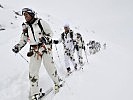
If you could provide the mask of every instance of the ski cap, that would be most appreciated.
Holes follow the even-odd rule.
[[[35,15],[35,11],[29,8],[23,8],[22,10],[22,14],[23,16],[26,11],[30,16],[34,17]]]
[[[79,36],[81,36],[81,34],[79,33],[75,33]]]
[[[69,24],[66,24],[63,26],[69,28]]]
[[[81,34],[79,33],[75,33],[77,34],[77,38],[80,38],[81,36]]]

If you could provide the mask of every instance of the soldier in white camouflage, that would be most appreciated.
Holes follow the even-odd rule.
[[[77,52],[78,60],[79,63],[82,67],[83,65],[83,60],[82,49],[86,50],[85,49],[85,44],[83,39],[80,33],[76,33],[75,36],[75,41],[74,45],[75,43],[74,47]]]
[[[32,98],[32,100],[38,100],[39,96],[39,71],[41,64],[42,61],[49,75],[53,81],[55,85],[55,93],[59,91],[60,81],[60,79],[57,73],[57,71],[53,60],[52,49],[52,37],[53,33],[49,25],[44,20],[37,18],[35,18],[35,13],[32,9],[26,8],[25,7],[22,11],[23,16],[24,15],[26,21],[27,22],[23,23],[23,31],[21,35],[21,37],[19,43],[14,46],[12,50],[14,51],[12,52],[18,53],[27,43],[29,40],[30,48],[30,49],[28,53],[27,54],[28,57],[30,57],[29,70],[30,89],[30,94]]]
[[[68,24],[65,24],[64,27],[64,31],[61,35],[61,38],[58,40],[54,40],[53,43],[56,44],[61,43],[62,41],[64,48],[64,54],[65,62],[65,66],[67,70],[68,74],[71,73],[70,61],[71,61],[73,65],[75,70],[77,70],[77,63],[75,62],[74,53],[74,42],[73,38],[74,34],[72,30],[70,28]]]

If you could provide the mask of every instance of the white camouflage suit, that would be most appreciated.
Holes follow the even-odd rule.
[[[31,23],[31,27],[29,24],[25,23],[26,25],[27,30],[28,28],[28,34],[23,32],[21,36],[21,38],[18,44],[14,45],[19,47],[19,51],[25,46],[29,39],[29,43],[32,49],[34,48],[33,52],[34,54],[30,57],[29,72],[30,87],[30,91],[31,95],[32,96],[39,93],[39,88],[38,84],[39,80],[39,71],[41,64],[42,60],[43,62],[43,63],[49,75],[55,84],[59,84],[59,77],[58,77],[56,68],[53,61],[52,50],[52,44],[48,43],[50,44],[42,44],[44,45],[36,48],[36,45],[38,45],[40,42],[39,38],[41,38],[43,35],[47,37],[47,40],[50,41],[53,34],[53,32],[52,32],[50,27],[46,22],[41,19],[41,21],[40,19],[36,18],[35,22],[32,24]],[[46,34],[44,34],[42,35],[41,29],[39,27],[38,22],[40,20],[41,25],[42,25],[43,29]],[[32,25],[33,31],[34,29],[34,35],[31,28]],[[34,46],[35,44],[35,47]],[[32,47],[33,45],[33,48]]]
[[[65,67],[68,68],[70,67],[70,60],[75,68],[76,65],[77,67],[77,65],[74,58],[74,49],[73,36],[71,38],[71,35],[73,35],[73,31],[71,30],[68,31],[70,32],[64,32],[61,34],[61,38],[57,41],[60,43],[62,42],[64,46],[64,55],[65,63]]]
[[[83,63],[82,49],[86,49],[85,48],[84,42],[80,33],[76,33],[75,36],[75,40],[74,38],[75,42],[75,48],[77,52],[78,60],[79,64],[82,65]]]

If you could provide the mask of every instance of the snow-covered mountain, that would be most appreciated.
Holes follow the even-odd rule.
[[[133,57],[133,44],[132,46],[133,40],[132,30],[133,22],[132,18],[133,16],[133,11],[132,7],[133,1],[129,0],[108,0],[110,1],[102,0],[101,1],[95,0],[78,0],[80,1],[70,0],[66,1],[60,0],[40,0],[36,1],[30,0],[16,0],[8,1],[10,0],[5,0],[0,2],[0,52],[0,74],[1,78],[0,83],[0,100],[28,100],[29,83],[28,76],[28,63],[22,58],[20,54],[22,54],[29,62],[29,59],[26,54],[29,48],[28,43],[22,50],[19,54],[14,54],[11,49],[19,40],[21,33],[22,28],[21,25],[24,20],[24,18],[15,14],[15,12],[19,12],[24,7],[28,7],[32,8],[37,12],[37,16],[42,18],[48,22],[52,28],[54,35],[53,39],[59,39],[60,35],[63,30],[63,25],[65,22],[70,23],[71,28],[76,32],[82,33],[84,39],[87,44],[90,40],[94,40],[99,41],[102,45],[102,50],[94,55],[89,55],[88,51],[87,51],[89,63],[86,63],[85,63],[83,71],[74,72],[71,76],[66,79],[65,85],[58,94],[54,96],[51,94],[45,99],[48,100],[133,100],[133,65],[132,61]],[[56,45],[58,49],[60,60],[57,55],[57,52],[54,45],[53,46],[54,59],[59,72],[62,77],[64,72],[63,49],[62,45]],[[52,82],[46,72],[43,65],[40,70],[40,86],[46,89],[52,86]],[[103,43],[107,43],[107,47],[104,51],[103,47]],[[86,58],[84,53],[84,61],[86,62]]]

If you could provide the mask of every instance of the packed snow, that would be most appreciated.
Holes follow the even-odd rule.
[[[60,75],[65,81],[65,85],[59,90],[61,91],[54,96],[52,92],[45,98],[42,100],[133,100],[133,61],[132,63],[133,55],[133,33],[132,27],[133,25],[133,10],[132,6],[133,2],[132,0],[102,0],[100,1],[96,0],[90,1],[92,0],[70,0],[66,1],[60,0],[38,0],[38,2],[31,0],[5,0],[3,1],[1,0],[0,5],[0,55],[0,74],[1,78],[0,83],[0,100],[28,100],[29,92],[28,67],[29,63],[29,59],[26,55],[29,49],[29,44],[26,45],[18,54],[14,54],[12,51],[13,46],[18,42],[22,31],[21,25],[24,20],[23,16],[16,15],[14,11],[19,12],[20,14],[22,7],[29,7],[33,9],[37,12],[37,17],[41,18],[47,21],[50,25],[54,33],[53,39],[58,39],[63,31],[63,24],[67,22],[70,24],[71,29],[75,32],[79,32],[81,33],[86,44],[91,40],[97,41],[101,43],[102,47],[100,51],[93,55],[89,55],[89,50],[86,45],[88,64],[87,62],[85,53],[83,51],[83,55],[85,64],[82,70],[74,72],[70,77],[64,78],[65,71],[63,51],[63,47],[62,44],[57,44],[57,51],[54,44],[53,49],[54,60],[57,68]],[[40,71],[40,78],[39,85],[45,90],[54,85],[53,84],[46,71],[44,66],[42,64]],[[103,45],[105,42],[107,45],[105,50]]]

